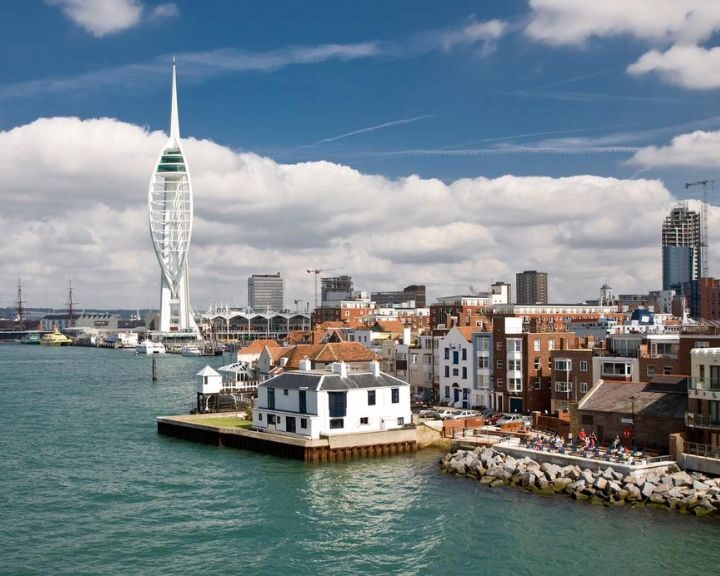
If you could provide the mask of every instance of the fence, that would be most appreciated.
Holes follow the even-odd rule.
[[[684,453],[707,458],[720,459],[720,446],[715,446],[689,442],[684,442]]]

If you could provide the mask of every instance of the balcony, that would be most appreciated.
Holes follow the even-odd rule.
[[[685,415],[685,426],[690,428],[709,429],[720,430],[720,418],[712,415],[701,414],[686,412]]]
[[[693,377],[688,379],[688,396],[693,399],[714,400],[720,400],[720,379],[716,378],[706,378],[702,379]]]

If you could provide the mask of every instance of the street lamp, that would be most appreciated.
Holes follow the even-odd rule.
[[[635,416],[634,405],[636,397],[635,395],[630,396],[631,403],[632,437],[632,451],[634,452],[636,451],[635,428]]]

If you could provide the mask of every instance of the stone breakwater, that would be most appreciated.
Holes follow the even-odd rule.
[[[625,505],[638,506],[645,505],[671,509],[700,516],[711,515],[720,516],[717,511],[720,507],[720,478],[710,478],[698,473],[687,474],[672,463],[662,473],[657,470],[639,471],[626,475],[617,472],[610,466],[602,470],[594,471],[575,465],[562,466],[546,462],[541,464],[528,457],[518,459],[489,448],[477,448],[472,451],[461,450],[445,455],[441,460],[441,468],[447,472],[479,479],[480,483],[492,487],[511,485],[542,494],[565,494],[577,500],[598,504],[621,506]]]

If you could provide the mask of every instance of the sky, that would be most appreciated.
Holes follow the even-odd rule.
[[[0,49],[0,306],[13,306],[20,277],[27,305],[63,308],[70,280],[79,308],[157,308],[161,275],[148,230],[147,193],[152,169],[169,131],[171,64],[176,57],[181,133],[193,181],[195,210],[189,261],[191,302],[201,312],[212,304],[246,305],[249,274],[281,272],[286,281],[285,304],[313,302],[313,268],[325,276],[351,274],[357,290],[397,290],[411,284],[427,284],[429,299],[487,289],[493,281],[514,282],[517,271],[548,271],[550,300],[571,303],[597,297],[605,281],[621,294],[661,289],[660,230],[664,216],[680,200],[696,208],[704,187],[684,184],[707,179],[710,275],[720,275],[717,241],[720,159],[720,3],[714,0],[653,0],[651,11],[646,0],[304,1],[5,0],[0,7],[3,28]]]

